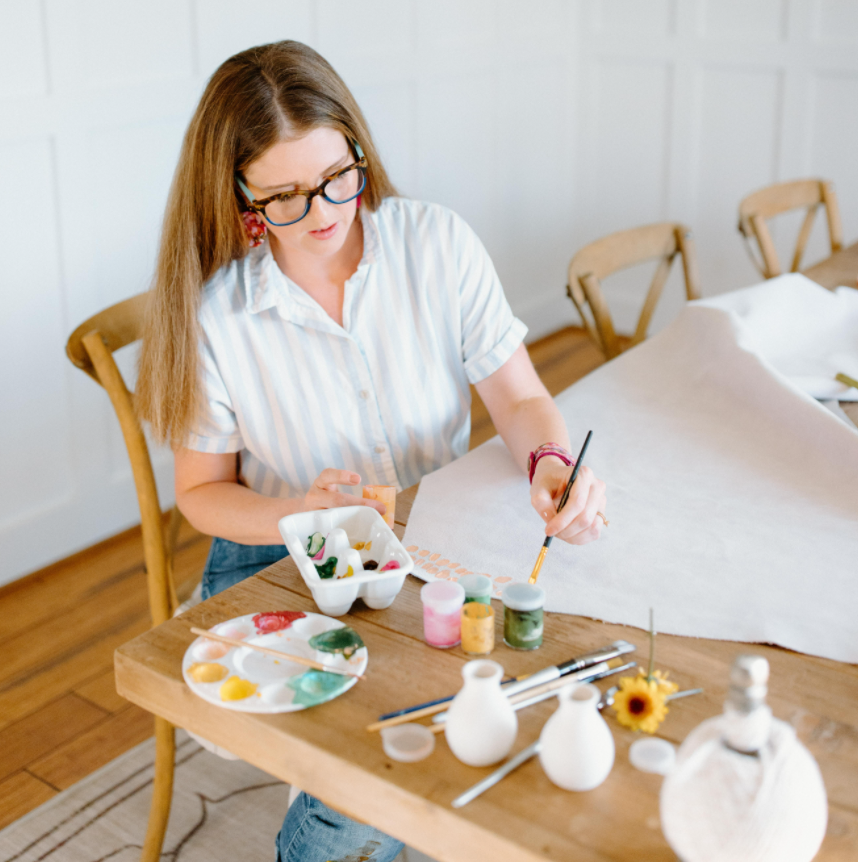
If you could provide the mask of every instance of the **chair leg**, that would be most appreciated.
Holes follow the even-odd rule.
[[[173,726],[165,719],[155,716],[155,736],[156,740],[155,765],[153,784],[153,793],[147,830],[141,856],[141,862],[156,862],[160,859],[163,842],[168,823],[172,798],[175,758],[175,732]]]

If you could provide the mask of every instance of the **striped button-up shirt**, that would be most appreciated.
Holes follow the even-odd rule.
[[[527,327],[513,316],[493,266],[481,242],[460,217],[439,205],[388,197],[374,213],[361,209],[364,249],[358,268],[345,284],[342,327],[279,269],[266,242],[218,272],[205,287],[201,307],[204,407],[187,445],[194,450],[212,453],[240,452],[240,481],[262,495],[302,497],[322,470],[331,467],[358,472],[365,484],[387,484],[402,489],[467,452],[470,432],[470,383],[478,383],[502,366],[523,340]]]

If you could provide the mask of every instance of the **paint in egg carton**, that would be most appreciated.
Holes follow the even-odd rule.
[[[279,522],[279,532],[321,612],[330,616],[341,616],[347,613],[358,596],[371,608],[382,609],[390,606],[403,585],[405,578],[413,569],[413,561],[392,530],[375,509],[367,506],[352,506],[298,513],[284,517]],[[308,541],[317,532],[326,538],[321,558],[312,559],[308,553]],[[333,558],[337,559],[332,577],[321,578],[318,568]],[[370,560],[377,562],[377,569],[367,570],[363,565]],[[350,566],[353,574],[347,574]]]

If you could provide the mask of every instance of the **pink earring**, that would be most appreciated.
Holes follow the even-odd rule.
[[[262,216],[251,210],[247,210],[242,213],[242,218],[249,245],[252,248],[261,245],[264,241],[267,231],[267,227]]]

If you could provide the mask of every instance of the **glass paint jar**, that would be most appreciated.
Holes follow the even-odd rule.
[[[426,583],[421,589],[421,599],[423,603],[424,636],[428,645],[439,648],[448,648],[458,645],[461,640],[461,609],[464,603],[465,591],[457,582],[443,580]]]
[[[543,611],[545,592],[541,587],[527,583],[511,583],[503,591],[502,598],[504,609],[504,643],[513,649],[532,650],[541,647],[543,636]]]
[[[494,647],[494,631],[495,625],[494,608],[488,603],[484,604],[478,600],[468,602],[467,598],[461,610],[461,637],[462,651],[469,655],[481,656],[490,654]]]
[[[362,493],[362,498],[376,500],[383,503],[386,508],[385,514],[382,516],[385,522],[389,527],[393,528],[394,522],[396,499],[397,490],[395,486],[383,485],[364,485]]]
[[[475,574],[470,574],[460,578],[458,582],[465,590],[465,603],[478,602],[485,604],[490,604],[492,589],[492,582],[490,578],[485,575]]]

